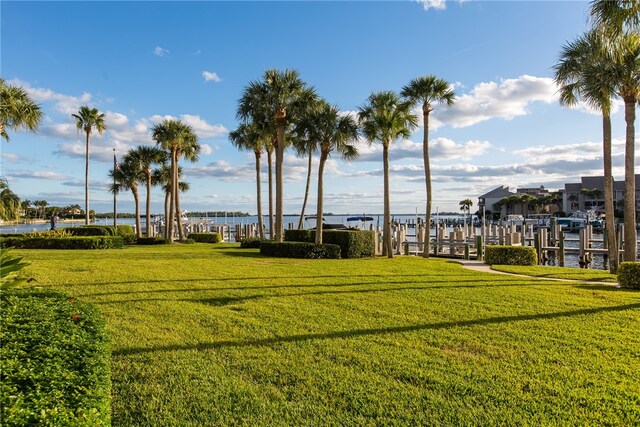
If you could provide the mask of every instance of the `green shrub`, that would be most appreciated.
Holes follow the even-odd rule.
[[[30,288],[16,288],[2,292],[0,297],[2,346],[0,346],[2,380],[0,400],[2,426],[44,425],[49,426],[106,426],[110,425],[110,359],[107,335],[98,311],[90,305],[78,302],[67,296],[53,291]]]
[[[222,240],[222,236],[218,233],[192,233],[187,236],[188,239],[192,239],[197,242],[204,243],[220,243]]]
[[[337,245],[331,244],[323,244],[317,245],[313,243],[303,242],[281,242],[263,241],[260,245],[260,252],[262,255],[276,257],[298,258],[321,259],[340,259],[341,248]]]
[[[491,265],[537,265],[537,254],[535,248],[527,246],[510,246],[490,245],[485,248],[485,263]]]
[[[136,244],[139,245],[150,245],[163,244],[167,244],[171,242],[168,240],[158,236],[159,237],[141,237],[137,239]]]
[[[373,231],[353,230],[323,230],[323,243],[330,244],[335,244],[341,247],[341,258],[354,258],[371,257],[375,256],[375,239]],[[311,243],[315,242],[315,230],[285,230],[285,241],[309,242]]]
[[[256,237],[247,237],[249,238],[245,238],[241,239],[240,244],[240,248],[260,248],[260,244],[264,241],[266,241],[267,240]]]
[[[62,237],[37,237],[25,236],[23,237],[0,237],[0,247],[13,247],[23,249],[105,249],[122,248],[124,245],[123,238],[119,236],[84,236]]]
[[[116,225],[116,235],[120,236],[131,235],[136,235],[132,226],[127,224]]]
[[[74,236],[116,236],[116,229],[112,226],[89,225],[85,225],[80,227],[70,227],[64,228],[67,232]]]
[[[618,282],[621,286],[625,288],[640,289],[640,262],[624,262],[620,264],[617,272],[618,276]]]
[[[5,290],[13,287],[22,285],[27,283],[30,279],[19,277],[19,271],[30,264],[26,262],[22,262],[23,257],[17,257],[10,253],[11,248],[0,248],[0,290],[4,291]]]

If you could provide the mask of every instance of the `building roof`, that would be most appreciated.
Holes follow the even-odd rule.
[[[506,197],[515,193],[513,193],[509,191],[509,187],[501,186],[498,187],[478,197],[479,198],[483,199],[492,198],[499,198]]]

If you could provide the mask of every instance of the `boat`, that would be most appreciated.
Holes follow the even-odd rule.
[[[573,230],[579,230],[584,228],[588,225],[592,225],[595,229],[602,229],[603,224],[602,220],[598,218],[594,211],[588,211],[584,212],[580,211],[574,211],[570,216],[562,218],[557,218],[557,223],[562,229]]]
[[[364,216],[357,216],[347,217],[347,221],[350,222],[356,221],[360,221],[364,222],[373,221],[374,219],[373,217],[362,215]]]

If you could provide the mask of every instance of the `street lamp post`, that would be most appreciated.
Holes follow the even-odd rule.
[[[113,148],[114,156],[114,172],[113,177],[114,175],[114,187],[113,214],[113,223],[114,229],[117,225],[117,201],[116,180],[117,163],[116,156],[116,150],[117,149]]]

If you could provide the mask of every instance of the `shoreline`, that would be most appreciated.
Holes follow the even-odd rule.
[[[5,221],[0,221],[0,227],[11,227],[24,225],[46,224],[50,223],[50,219],[34,219],[32,220]],[[56,221],[56,224],[65,223],[84,223],[85,219],[60,219]]]

